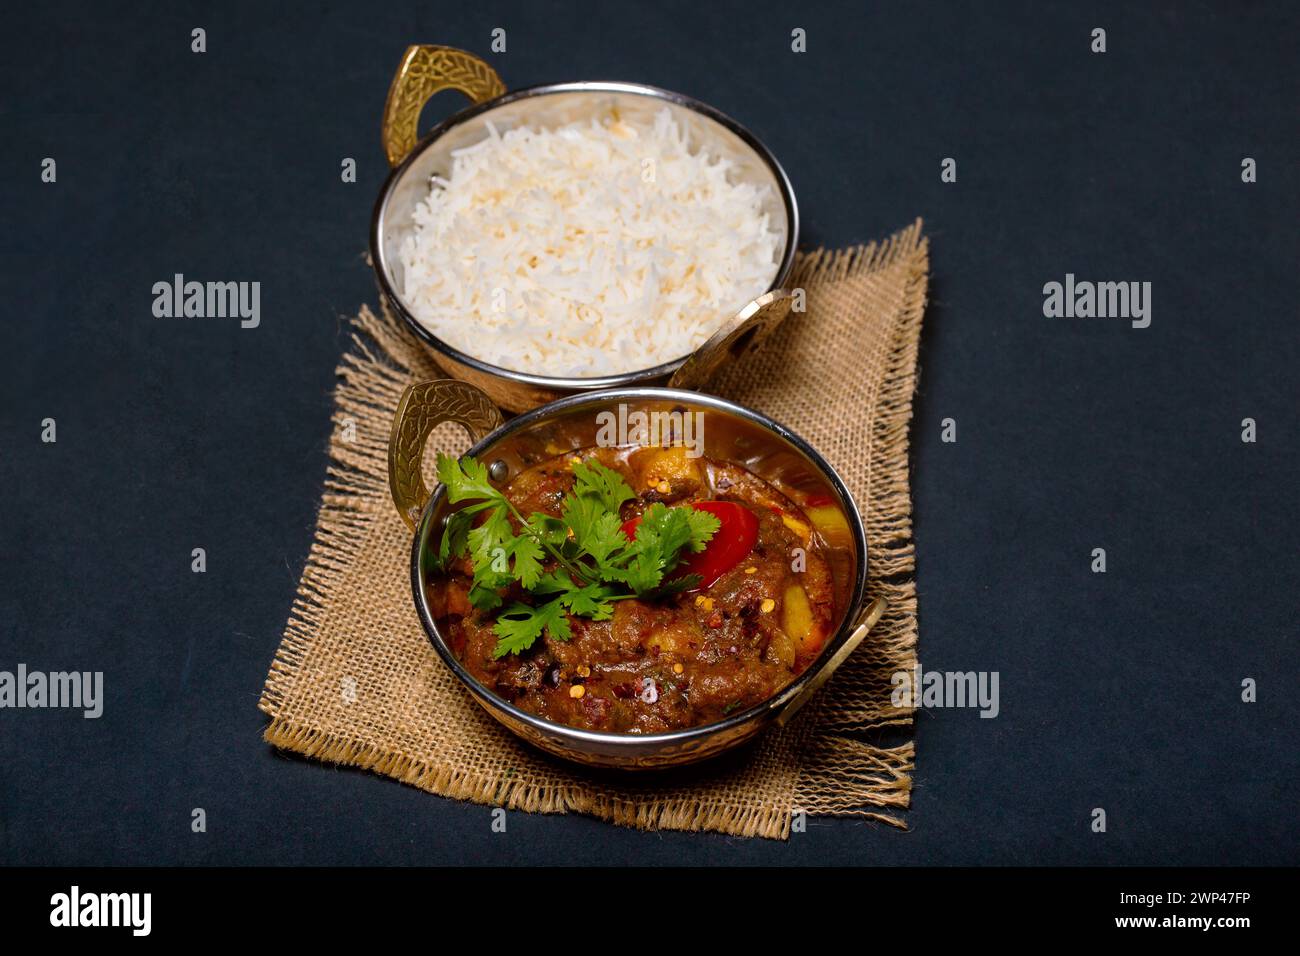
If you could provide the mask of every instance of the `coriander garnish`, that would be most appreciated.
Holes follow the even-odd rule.
[[[573,463],[574,487],[562,497],[559,518],[536,512],[526,518],[489,480],[486,466],[470,456],[459,459],[439,454],[437,472],[451,503],[473,502],[450,517],[439,544],[438,561],[444,569],[451,558],[469,554],[475,567],[468,600],[480,611],[491,612],[504,604],[501,592],[516,582],[533,602],[516,601],[499,612],[493,627],[498,637],[494,658],[529,648],[544,631],[554,641],[571,638],[570,615],[605,621],[613,615],[614,602],[632,597],[651,598],[696,587],[700,577],[692,575],[665,579],[679,563],[684,551],[701,552],[719,526],[718,517],[694,508],[652,504],[643,514],[632,541],[624,534],[618,509],[635,495],[619,473],[595,461]],[[555,563],[547,570],[547,558]]]

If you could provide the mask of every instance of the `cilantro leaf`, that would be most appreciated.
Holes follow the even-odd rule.
[[[540,541],[555,548],[564,544],[568,534],[568,529],[562,520],[540,512],[534,512],[528,520],[528,524],[534,529]]]
[[[482,614],[497,612],[493,626],[499,640],[492,653],[497,658],[529,649],[543,633],[555,641],[571,638],[570,615],[601,621],[613,617],[615,602],[631,597],[648,598],[676,594],[699,585],[698,574],[666,579],[687,552],[701,552],[720,526],[717,517],[699,509],[652,504],[640,518],[634,540],[628,541],[618,512],[623,504],[636,496],[620,473],[595,460],[573,464],[574,486],[560,499],[560,518],[536,511],[526,519],[504,493],[492,485],[487,467],[470,456],[460,459],[439,455],[438,474],[450,502],[465,504],[448,518],[438,545],[438,564],[445,572],[452,560],[469,554],[474,570],[468,599]],[[505,593],[516,584],[539,603],[514,602],[502,611]]]
[[[510,524],[508,515],[501,508],[489,511],[485,520],[470,530],[467,535],[468,546],[476,567],[482,564],[491,564],[497,572],[508,571],[507,559],[513,548],[515,536]]]
[[[502,600],[498,592],[513,581],[509,558],[517,543],[506,512],[499,508],[488,512],[485,520],[469,530],[466,536],[466,545],[474,564],[474,574],[469,596],[470,601],[476,608],[486,611],[500,606]]]
[[[514,560],[513,575],[526,590],[533,589],[542,572],[542,547],[534,538],[524,535],[516,538],[512,548],[512,553]]]
[[[689,507],[668,508],[660,502],[650,506],[641,517],[626,565],[616,573],[616,579],[628,585],[638,597],[646,597],[655,592],[664,593],[664,577],[676,567],[685,548],[701,551],[721,524],[715,516]],[[684,589],[673,584],[672,592]]]
[[[636,534],[636,544],[644,554],[654,559],[665,572],[672,569],[681,550],[692,542],[693,531],[689,516],[696,509],[684,508],[669,508],[660,502],[650,506],[643,515]]]
[[[491,571],[489,566],[486,571],[476,567],[468,596],[471,603],[474,607],[482,611],[490,611],[500,606],[503,602],[500,592],[510,583],[510,576]]]
[[[470,499],[504,499],[504,495],[490,483],[487,466],[470,456],[459,459],[439,452],[437,460],[437,473],[439,481],[446,487],[449,501],[455,503]]]
[[[539,577],[538,581],[530,590],[535,596],[542,596],[560,593],[566,593],[575,586],[571,581],[554,572],[545,572]]]
[[[561,598],[557,598],[535,607],[519,602],[513,604],[499,615],[493,628],[499,639],[492,656],[498,659],[510,653],[519,653],[532,645],[544,630],[549,638],[562,641],[571,639],[571,630]]]
[[[439,569],[445,571],[453,557],[459,557],[466,549],[468,532],[470,528],[472,515],[462,510],[448,515],[438,547],[437,565]]]
[[[687,521],[690,527],[690,538],[688,544],[692,552],[698,553],[703,551],[719,528],[721,523],[718,517],[712,513],[694,508],[681,508],[676,510],[685,512]]]
[[[615,608],[611,599],[616,596],[617,590],[610,584],[594,584],[581,587],[575,587],[568,591],[562,599],[572,614],[598,621],[611,619]]]
[[[598,461],[592,460],[587,462],[578,462],[572,465],[572,472],[575,478],[575,483],[572,493],[579,498],[590,496],[594,497],[603,505],[606,510],[617,515],[622,504],[636,495],[618,472],[605,466]]]
[[[604,569],[611,555],[616,551],[627,546],[628,541],[621,529],[622,524],[617,514],[606,511],[600,501],[592,497],[565,497],[562,522],[571,533],[577,549],[595,560],[599,571]]]
[[[697,574],[685,574],[663,581],[655,590],[655,597],[662,597],[691,590],[698,587],[703,579]]]

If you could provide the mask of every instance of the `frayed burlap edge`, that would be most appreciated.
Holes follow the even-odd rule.
[[[581,793],[568,786],[536,784],[428,764],[340,734],[301,726],[278,716],[279,705],[288,697],[341,570],[352,559],[377,511],[391,507],[387,485],[387,446],[369,436],[384,435],[401,393],[410,381],[443,374],[423,350],[412,350],[396,322],[363,306],[353,321],[352,344],[337,371],[329,465],[316,532],[290,615],[257,706],[272,719],[263,734],[266,743],[315,759],[370,770],[440,795],[529,812],[578,812],[643,829],[718,830],[735,835],[787,839],[791,829],[791,807],[743,808],[685,799],[630,801],[600,793]],[[884,746],[863,737],[882,728],[910,728],[913,712],[890,705],[888,675],[915,665],[917,628],[907,451],[918,346],[928,271],[928,244],[920,220],[886,240],[842,250],[820,249],[799,255],[791,285],[803,287],[904,264],[908,271],[904,300],[881,389],[887,395],[873,424],[871,497],[865,516],[871,551],[871,596],[885,595],[889,606],[869,641],[832,680],[796,724],[805,728],[793,813],[873,819],[906,830],[907,823],[893,812],[909,808],[915,744]],[[343,427],[365,420],[383,427],[355,427],[356,440],[341,441]]]
[[[868,808],[909,809],[915,750],[912,740],[889,748],[862,737],[890,728],[911,728],[914,710],[892,706],[890,676],[916,665],[917,609],[908,450],[920,336],[929,272],[928,247],[920,219],[884,242],[833,252],[818,249],[800,261],[799,285],[818,279],[833,281],[902,263],[907,271],[902,307],[890,346],[872,427],[867,499],[863,506],[870,557],[869,596],[886,598],[888,608],[866,643],[837,673],[819,698],[815,729],[805,745],[795,792],[795,806],[812,816],[865,817],[906,829],[902,818]]]

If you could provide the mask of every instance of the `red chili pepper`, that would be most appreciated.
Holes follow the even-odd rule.
[[[717,500],[692,503],[690,507],[713,514],[721,524],[702,552],[688,554],[670,576],[699,575],[701,579],[698,589],[708,588],[725,573],[736,565],[752,551],[758,536],[758,519],[751,510],[735,502]],[[640,516],[623,523],[621,530],[629,540],[634,540]]]

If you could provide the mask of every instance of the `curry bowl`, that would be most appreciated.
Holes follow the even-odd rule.
[[[371,224],[370,252],[383,306],[433,351],[435,361],[446,374],[479,386],[499,407],[520,412],[570,394],[616,387],[665,384],[698,350],[687,344],[669,360],[611,374],[554,374],[553,362],[540,371],[507,368],[452,344],[423,324],[410,297],[401,248],[417,231],[417,211],[435,184],[446,183],[456,155],[490,138],[520,128],[548,130],[612,113],[634,125],[650,124],[665,110],[691,143],[727,164],[727,178],[755,190],[765,228],[770,227],[774,253],[769,284],[732,315],[730,306],[704,320],[687,336],[691,342],[712,327],[711,343],[746,326],[745,348],[755,347],[790,312],[791,294],[785,288],[792,270],[799,231],[798,211],[792,187],[777,160],[762,142],[739,123],[703,102],[658,88],[634,83],[585,81],[536,86],[509,92],[490,65],[463,51],[441,46],[413,46],[408,49],[390,87],[383,122],[384,149],[392,169],[378,197]],[[435,125],[422,139],[417,135],[420,112],[432,95],[449,88],[462,92],[473,104]],[[474,257],[474,238],[462,236],[454,255]],[[693,388],[704,381],[682,382]],[[666,343],[663,352],[676,351]]]
[[[410,386],[403,395],[393,423],[389,447],[390,490],[397,509],[413,532],[410,569],[415,608],[433,649],[480,706],[520,738],[551,754],[586,765],[628,769],[664,768],[710,758],[750,740],[767,727],[788,722],[860,643],[883,611],[883,601],[866,602],[867,555],[864,528],[853,499],[834,469],[800,436],[760,413],[718,397],[683,390],[638,386],[576,394],[552,402],[505,422],[487,394],[458,379],[441,379]],[[473,443],[467,454],[483,466],[493,486],[503,488],[552,459],[576,461],[583,451],[612,444],[602,430],[614,421],[632,421],[641,418],[695,422],[693,437],[656,441],[620,438],[614,445],[629,446],[633,454],[692,447],[703,461],[724,462],[761,482],[818,505],[817,535],[825,525],[834,544],[823,551],[832,610],[814,656],[771,696],[701,724],[657,732],[618,732],[562,723],[525,708],[479,678],[455,648],[457,619],[448,619],[446,606],[435,607],[430,593],[443,574],[436,556],[459,507],[441,482],[430,494],[422,474],[425,443],[435,427],[448,421],[464,425]]]

